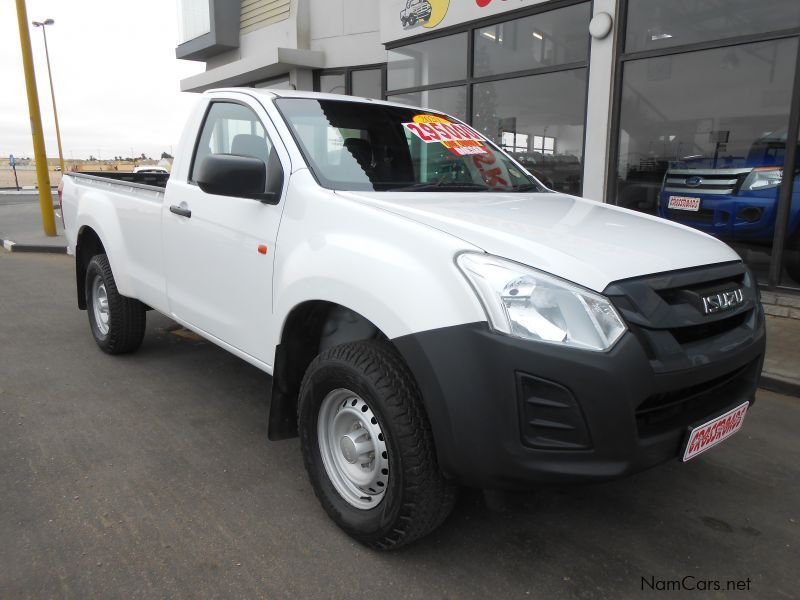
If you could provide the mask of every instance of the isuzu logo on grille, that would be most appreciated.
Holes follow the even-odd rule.
[[[696,176],[691,176],[686,179],[685,182],[686,185],[694,187],[699,186],[703,181],[702,177]]]
[[[742,304],[744,300],[742,289],[722,292],[712,294],[702,297],[702,303],[705,314],[711,314],[730,309]]]

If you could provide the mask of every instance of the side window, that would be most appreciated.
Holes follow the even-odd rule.
[[[231,154],[255,157],[267,162],[270,156],[272,145],[261,122],[252,110],[240,104],[225,102],[213,102],[207,113],[197,145],[189,180],[193,181],[204,159],[211,154]]]

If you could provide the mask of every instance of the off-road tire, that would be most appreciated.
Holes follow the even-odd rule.
[[[85,282],[88,318],[92,334],[99,348],[105,352],[113,355],[134,352],[141,344],[144,336],[146,324],[146,308],[140,301],[119,294],[107,256],[99,253],[91,259],[87,267]],[[109,317],[108,331],[104,334],[97,322],[93,308],[94,302],[94,281],[98,275],[104,284],[107,296]]]
[[[437,528],[448,516],[454,504],[456,488],[444,479],[439,469],[430,425],[414,378],[398,353],[387,342],[364,341],[343,344],[323,351],[309,366],[303,379],[298,401],[298,423],[304,462],[316,495],[326,512],[337,525],[356,540],[374,549],[394,549],[419,539]],[[343,498],[331,483],[322,460],[318,435],[318,418],[322,401],[332,391],[342,388],[355,392],[367,403],[379,421],[389,455],[390,473],[386,492],[379,504],[367,510],[354,507]]]

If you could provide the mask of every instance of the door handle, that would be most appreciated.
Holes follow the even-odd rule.
[[[188,218],[190,218],[192,213],[190,209],[181,207],[176,205],[171,205],[169,209],[172,213]]]

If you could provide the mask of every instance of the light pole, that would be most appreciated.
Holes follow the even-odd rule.
[[[25,78],[34,155],[36,160],[36,169],[43,229],[46,235],[51,236],[57,235],[49,176],[47,168],[46,152],[43,138],[39,103],[32,55],[25,0],[16,0],[17,15],[20,40],[20,47]]]
[[[57,142],[59,157],[59,161],[62,175],[65,171],[59,125],[52,75],[49,58],[49,54],[46,36],[46,26],[53,25],[55,20],[49,18],[44,21],[33,21],[32,24],[36,27],[41,27],[43,34],[49,80],[54,114]]]

